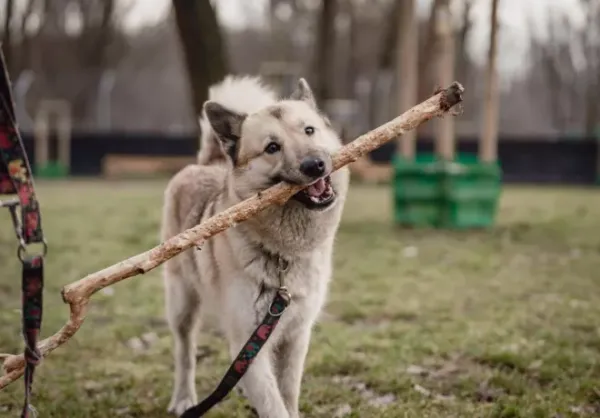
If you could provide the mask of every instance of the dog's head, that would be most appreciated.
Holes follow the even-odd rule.
[[[308,187],[296,194],[291,201],[298,203],[311,210],[324,210],[333,206],[340,194],[345,192],[346,173],[332,172],[332,164],[331,155],[342,146],[341,141],[331,126],[327,118],[319,112],[312,92],[306,80],[300,79],[296,90],[289,99],[279,101],[254,113],[246,114],[237,113],[213,101],[206,102],[204,109],[211,126],[221,141],[223,148],[234,167],[236,192],[244,199],[281,181]]]

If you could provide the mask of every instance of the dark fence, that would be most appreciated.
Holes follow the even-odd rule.
[[[559,138],[552,140],[545,138],[512,138],[500,137],[498,153],[503,173],[503,180],[508,183],[592,184],[596,182],[599,150],[599,142],[594,139],[581,139]],[[73,132],[71,149],[71,174],[75,176],[95,176],[101,174],[103,157],[110,154],[158,156],[192,156],[197,152],[198,138],[192,135],[171,135],[152,133],[97,133]],[[389,162],[395,150],[395,143],[388,143],[371,154],[374,161],[381,162]],[[457,144],[459,153],[476,153],[478,148],[476,138],[459,138]],[[418,152],[433,152],[433,140],[426,138],[418,139],[417,148]],[[32,135],[24,132],[23,137],[30,161],[34,161],[34,149]],[[55,155],[55,144],[51,149],[51,155]]]

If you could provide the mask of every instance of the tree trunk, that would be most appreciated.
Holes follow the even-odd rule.
[[[418,85],[418,21],[415,8],[416,0],[402,0],[402,6],[397,34],[398,38],[397,44],[396,67],[396,81],[397,113],[400,114],[416,104],[417,103]],[[416,132],[413,130],[398,138],[398,149],[403,157],[407,159],[413,159],[416,147]]]
[[[29,0],[26,5],[23,14],[19,23],[18,34],[19,40],[20,38],[19,48],[16,54],[17,58],[13,56],[13,63],[12,67],[14,72],[14,77],[17,77],[20,72],[26,69],[33,69],[31,53],[32,47],[32,38],[35,38],[35,35],[28,34],[26,29],[33,15],[34,7],[36,4],[36,0]]]
[[[431,6],[429,18],[426,27],[426,31],[424,35],[424,44],[419,48],[418,67],[418,73],[419,75],[417,97],[418,100],[424,99],[432,94],[435,89],[434,81],[439,83],[438,74],[435,70],[434,62],[437,61],[440,47],[439,43],[444,41],[439,39],[439,35],[437,31],[437,18],[439,11],[448,6],[449,0],[433,0]],[[422,134],[428,127],[422,126],[414,132],[417,137]]]
[[[319,23],[316,49],[315,70],[314,78],[315,82],[315,86],[314,91],[317,99],[323,106],[325,101],[331,98],[331,87],[334,52],[333,48],[335,40],[335,19],[337,12],[337,0],[322,0],[322,6],[319,18]]]
[[[464,6],[461,24],[456,42],[456,69],[457,79],[466,81],[469,74],[469,60],[467,50],[467,41],[472,28],[471,12],[473,4],[473,0],[464,0]]]
[[[355,6],[351,0],[347,0],[347,11],[349,20],[348,35],[348,59],[347,80],[347,84],[346,88],[348,92],[347,98],[355,98],[355,84],[356,82],[359,64],[359,58],[357,52],[357,48],[359,32],[357,11],[355,10]]]
[[[215,12],[209,0],[173,0],[176,21],[180,40],[183,50],[190,85],[192,92],[192,101],[194,113],[197,119],[201,114],[204,102],[208,99],[208,90],[211,85],[222,80],[227,71],[227,62],[224,43]]]
[[[401,15],[403,7],[403,0],[395,0],[391,6],[386,27],[380,47],[378,61],[378,69],[391,69],[394,65],[398,39],[398,26],[401,21]]]
[[[377,103],[379,99],[378,94],[377,83],[379,78],[379,74],[384,70],[389,70],[393,68],[397,42],[398,40],[398,25],[401,19],[402,4],[402,0],[395,0],[390,7],[390,11],[387,15],[388,17],[385,29],[380,43],[376,69],[372,79],[369,101],[369,122],[370,126],[376,126],[378,122],[377,117],[377,112],[378,108]]]
[[[437,84],[440,86],[449,85],[453,82],[455,65],[455,34],[448,2],[446,2],[437,9],[434,17],[436,41],[435,46],[437,77]],[[436,153],[443,159],[450,161],[454,160],[455,150],[455,130],[453,117],[445,117],[437,120],[435,125],[437,129],[436,142]]]
[[[431,6],[430,14],[427,26],[424,44],[420,51],[420,55],[418,61],[419,83],[418,100],[430,96],[434,92],[434,87],[431,83],[433,74],[432,70],[433,66],[431,65],[432,61],[435,57],[437,46],[439,40],[436,26],[437,22],[436,20],[440,10],[448,5],[448,0],[434,0]]]
[[[7,2],[5,6],[4,15],[5,20],[4,23],[4,31],[1,43],[6,62],[10,73],[10,71],[14,65],[12,52],[13,48],[11,36],[11,27],[13,15],[14,7],[14,0],[6,0]]]
[[[598,125],[600,105],[598,104],[600,83],[600,48],[594,41],[595,29],[600,22],[600,8],[596,3],[582,0],[586,17],[585,26],[582,31],[582,39],[584,47],[584,54],[586,55],[587,63],[586,75],[587,79],[587,90],[584,98],[585,104],[584,134],[588,137],[594,137]]]
[[[85,77],[71,100],[74,118],[78,121],[98,127],[97,112],[99,93],[99,88],[104,71],[111,66],[110,51],[115,45],[115,0],[104,0],[100,2],[88,2],[81,8],[79,17],[82,22],[82,27],[77,44],[78,56],[82,71],[86,73]],[[57,15],[57,20],[65,17],[59,17],[67,12],[61,8],[54,11]]]
[[[499,0],[492,0],[491,10],[490,33],[490,39],[486,77],[486,87],[484,107],[484,119],[482,129],[481,141],[479,149],[479,157],[482,162],[494,162],[497,157],[498,111],[498,87],[496,63],[497,55],[497,39],[498,25],[497,16]]]

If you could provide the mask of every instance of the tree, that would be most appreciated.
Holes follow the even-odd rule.
[[[321,103],[331,98],[331,83],[333,75],[332,72],[334,56],[334,48],[336,35],[335,26],[335,20],[337,12],[337,0],[322,0],[319,18],[315,60],[314,67],[314,90],[317,100]]]
[[[357,52],[357,48],[359,35],[358,24],[357,8],[353,1],[354,0],[346,0],[345,4],[346,8],[346,13],[349,22],[348,31],[348,46],[347,69],[347,76],[346,89],[348,92],[348,97],[354,97],[354,90],[357,77],[357,72],[359,60],[360,59]]]
[[[436,38],[434,51],[436,58],[437,84],[442,87],[450,85],[454,81],[455,59],[455,33],[452,21],[452,15],[449,8],[449,2],[445,1],[436,10],[433,19],[435,26],[435,34]],[[455,135],[454,118],[450,117],[446,117],[436,121],[437,132],[436,139],[436,153],[443,158],[447,160],[453,160],[455,148]]]
[[[369,100],[369,126],[377,126],[377,103],[379,99],[376,87],[379,74],[385,71],[393,70],[395,59],[395,55],[398,38],[398,23],[401,19],[402,5],[402,0],[394,0],[390,6],[386,15],[385,24],[379,43],[376,60],[375,75],[372,81],[372,85]]]
[[[492,162],[496,160],[497,154],[498,114],[498,104],[499,100],[498,93],[498,85],[496,64],[497,58],[497,43],[498,21],[497,17],[499,0],[492,0],[490,19],[490,37],[486,75],[486,88],[484,102],[484,116],[479,153],[481,161],[486,162]]]
[[[397,114],[400,114],[416,104],[417,103],[418,85],[418,22],[415,5],[415,0],[399,0],[402,4],[400,15],[400,19],[397,29],[396,82]],[[398,138],[398,149],[404,158],[413,158],[416,147],[416,135],[415,131],[410,131]]]
[[[600,120],[600,48],[600,3],[587,0],[580,0],[585,19],[582,26],[574,25],[567,13],[558,14],[554,11],[548,20],[547,32],[549,37],[544,40],[533,37],[531,41],[533,64],[530,77],[537,77],[541,74],[545,83],[544,87],[552,93],[544,102],[552,116],[551,122],[556,129],[563,132],[570,130],[580,131],[589,136],[594,135]]]
[[[437,20],[440,10],[449,6],[449,0],[433,0],[428,21],[426,25],[426,31],[424,39],[423,46],[420,51],[418,62],[419,82],[418,99],[422,100],[431,95],[433,89],[431,83],[431,77],[434,73],[432,71],[432,61],[435,56],[439,41],[437,30]]]
[[[458,80],[464,80],[468,79],[470,63],[467,51],[467,44],[470,33],[473,26],[472,13],[472,7],[475,0],[464,0],[463,3],[462,17],[456,41],[456,72]]]
[[[120,31],[116,22],[116,0],[24,0],[18,3],[22,8],[11,28],[13,32],[13,62],[11,66],[15,81],[23,70],[30,70],[34,75],[25,106],[31,113],[35,113],[40,99],[66,99],[72,106],[74,122],[79,127],[83,124],[94,124],[100,80],[106,68],[115,65],[116,61],[123,56],[125,34]]]
[[[4,15],[5,20],[4,23],[4,31],[1,42],[3,51],[7,64],[9,68],[13,66],[12,58],[12,54],[13,46],[11,36],[12,32],[11,28],[13,19],[14,5],[14,0],[6,0]]]
[[[226,73],[228,64],[226,59],[224,42],[217,19],[215,11],[209,0],[173,0],[175,15],[179,37],[183,51],[192,94],[192,102],[195,115],[199,117],[202,113],[203,104],[208,98],[208,92],[209,86],[222,80]]]

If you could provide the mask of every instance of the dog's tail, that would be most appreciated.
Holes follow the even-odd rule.
[[[264,84],[260,78],[249,76],[240,76],[228,75],[220,82],[209,87],[209,100],[217,102],[223,106],[233,111],[246,114],[255,112],[264,107],[272,104],[277,101],[277,95],[273,90]],[[201,133],[200,144],[200,150],[198,153],[198,164],[205,165],[223,162],[227,161],[227,156],[221,145],[208,120],[204,111],[199,119]]]

